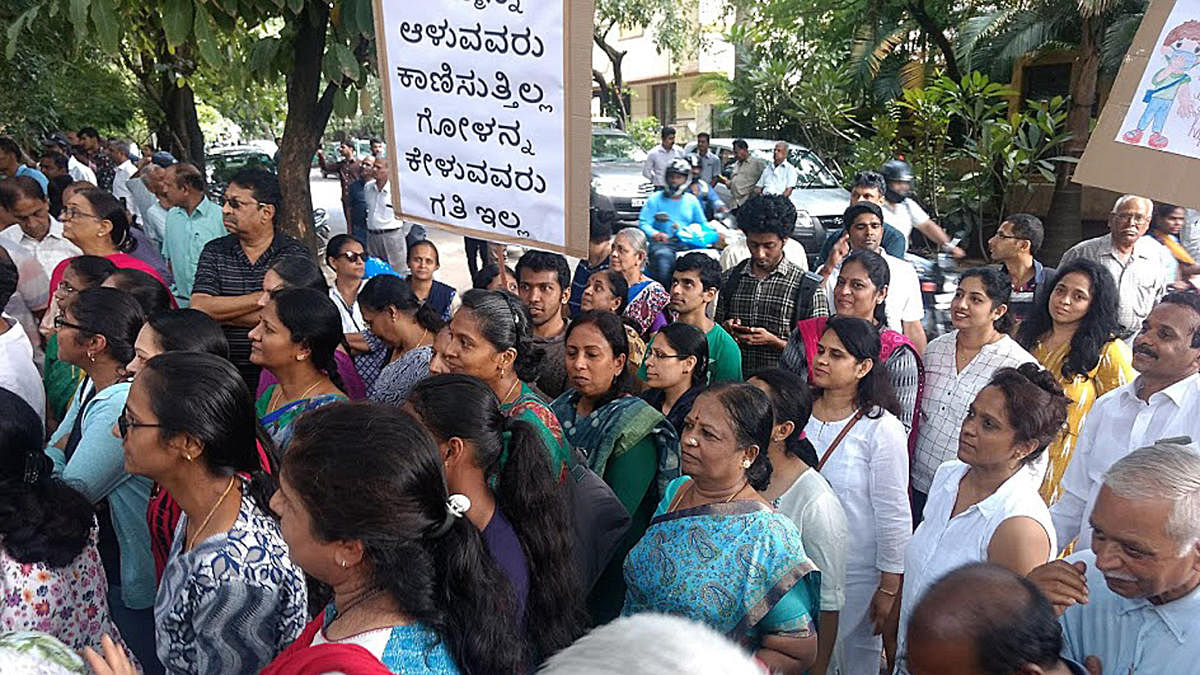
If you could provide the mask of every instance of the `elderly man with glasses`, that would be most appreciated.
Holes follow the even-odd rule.
[[[1045,267],[1034,257],[1040,249],[1044,238],[1043,222],[1035,216],[1024,213],[1010,215],[1001,223],[996,233],[987,243],[992,260],[1001,264],[1001,270],[1011,279],[1012,291],[1008,313],[1014,317],[1013,336],[1020,323],[1032,312],[1037,292],[1050,279],[1054,279],[1055,269]]]
[[[1108,219],[1110,233],[1078,243],[1061,256],[1061,265],[1081,256],[1099,263],[1111,273],[1118,287],[1120,324],[1128,335],[1136,332],[1159,299],[1167,292],[1174,281],[1175,267],[1174,261],[1168,249],[1152,238],[1144,236],[1150,225],[1154,202],[1147,198],[1135,195],[1125,195],[1118,199]]]

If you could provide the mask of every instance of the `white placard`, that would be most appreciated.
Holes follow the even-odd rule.
[[[562,2],[521,0],[376,0],[377,24],[385,58],[387,93],[390,105],[391,152],[399,191],[393,191],[396,216],[470,230],[485,239],[518,239],[560,248],[568,246],[567,93],[567,60],[564,54],[564,6]]]

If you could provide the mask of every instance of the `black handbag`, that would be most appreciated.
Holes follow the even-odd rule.
[[[598,475],[587,466],[586,460],[578,450],[572,449],[571,463],[564,482],[570,508],[575,541],[574,554],[581,582],[585,591],[589,592],[607,566],[631,523],[631,516],[609,485]]]

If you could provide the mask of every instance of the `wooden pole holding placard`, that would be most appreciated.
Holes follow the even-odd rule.
[[[397,218],[478,238],[586,257],[588,248],[591,147],[590,99],[593,4],[592,0],[443,0],[434,4],[445,20],[430,22],[431,4],[408,4],[412,0],[373,0],[376,38],[389,150],[392,203]],[[463,141],[467,141],[470,124],[488,120],[477,113],[491,99],[476,97],[459,99],[462,110],[454,109],[450,88],[424,91],[398,90],[396,69],[406,57],[439,58],[430,54],[448,54],[460,67],[455,71],[462,82],[468,72],[482,84],[489,76],[500,77],[510,65],[517,74],[529,68],[531,50],[519,51],[517,45],[557,43],[556,36],[539,35],[531,30],[549,1],[562,3],[561,46],[562,98],[536,99],[541,105],[517,100],[518,81],[511,82],[512,101],[489,118],[494,128],[511,109],[522,125],[516,135],[529,143],[530,164],[505,160],[514,150],[493,145],[463,143],[462,153],[446,151],[435,158],[424,152],[424,177],[407,160],[424,143],[456,148],[433,129],[450,129],[433,120],[464,120]],[[555,126],[562,120],[561,147],[533,146],[528,138],[538,131],[537,119],[550,119]],[[445,185],[441,204],[444,217],[436,217],[430,192],[417,193],[417,186]],[[427,133],[421,136],[422,123],[396,106],[428,104]],[[480,31],[488,37],[487,48],[447,50],[446,35],[481,45]],[[462,217],[446,215],[447,196],[456,199]],[[490,192],[492,201],[481,204],[469,198],[474,194]],[[526,185],[545,185],[541,193],[521,187],[521,177],[529,178]],[[435,172],[452,165],[451,176],[440,182]],[[442,62],[445,83],[452,81],[450,63]],[[419,74],[429,80],[443,75],[432,68]],[[472,220],[488,222],[480,210],[492,213],[490,229]],[[506,175],[511,183],[515,174],[517,187],[499,188]],[[537,118],[536,108],[555,110],[545,117]],[[462,179],[468,169],[484,181]],[[439,36],[433,45],[422,43],[427,26],[429,39]],[[521,220],[521,209],[527,207],[535,216]],[[513,215],[516,227],[496,212]],[[498,155],[494,168],[479,169]],[[426,18],[427,22],[410,21],[414,15]],[[404,184],[406,171],[413,180]]]

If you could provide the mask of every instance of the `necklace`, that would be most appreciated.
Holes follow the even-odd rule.
[[[338,609],[335,604],[336,615],[334,621],[341,619],[348,615],[350,611],[366,601],[381,593],[383,589],[377,587],[376,589],[366,592],[346,603],[344,608]],[[332,626],[333,621],[329,622]]]
[[[676,510],[682,502],[685,496],[690,496],[694,491],[695,482],[689,482],[685,489],[678,492],[667,509],[668,513]],[[725,504],[729,503],[748,486],[748,481],[744,481],[742,485],[734,492],[729,496],[719,503]]]
[[[219,507],[232,489],[236,481],[236,477],[231,477],[227,486],[201,523],[191,539],[189,539],[186,550],[192,550],[200,539],[200,534],[202,534]]]
[[[282,397],[283,389],[283,385],[280,383],[273,392],[269,402],[268,409],[273,412],[278,406],[278,399]],[[321,384],[321,380],[319,379],[293,400],[302,400],[317,387]]]
[[[520,378],[514,380],[513,384],[509,388],[505,394],[501,399],[502,404],[506,403],[513,392],[520,383]]]

